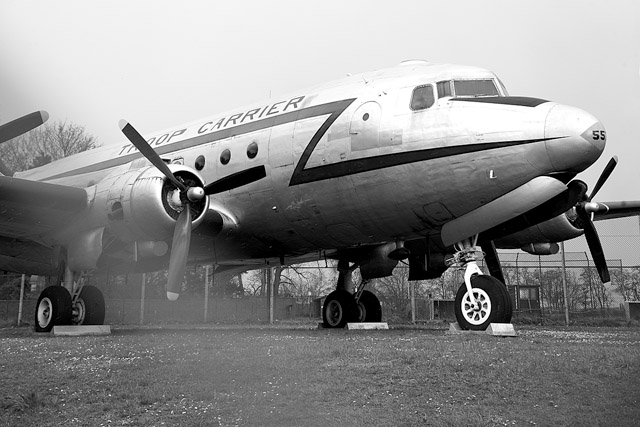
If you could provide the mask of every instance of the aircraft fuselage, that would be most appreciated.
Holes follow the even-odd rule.
[[[196,169],[206,183],[257,165],[266,165],[267,178],[212,197],[209,209],[223,214],[226,222],[221,233],[212,239],[203,234],[191,244],[191,258],[196,261],[295,257],[322,251],[422,238],[438,232],[442,225],[506,194],[539,176],[573,176],[588,167],[600,156],[607,136],[599,120],[579,109],[533,98],[510,97],[494,73],[479,68],[411,62],[393,68],[354,76],[302,92],[242,108],[152,134],[146,140],[164,159]],[[109,145],[16,176],[89,189],[105,178],[148,165],[131,143]]]

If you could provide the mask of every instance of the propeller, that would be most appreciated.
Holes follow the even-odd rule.
[[[176,200],[176,207],[182,204],[183,208],[178,217],[174,230],[169,265],[167,289],[167,298],[173,302],[178,298],[184,276],[190,243],[192,226],[191,204],[202,200],[207,196],[234,189],[254,182],[266,177],[266,169],[263,165],[250,168],[219,179],[203,187],[197,186],[189,186],[174,175],[167,165],[131,124],[124,120],[120,120],[119,125],[121,130],[128,139],[140,152],[146,158],[179,190],[179,200]]]
[[[593,215],[598,212],[603,213],[608,211],[609,207],[604,204],[599,204],[591,201],[602,187],[615,168],[618,161],[617,156],[613,156],[608,163],[601,174],[596,184],[592,193],[588,196],[585,194],[582,201],[577,204],[575,209],[584,231],[586,240],[599,275],[603,283],[610,283],[610,277],[603,248],[593,222]]]
[[[49,114],[43,110],[41,111],[37,111],[14,120],[0,126],[0,144],[21,135],[41,125],[48,120]]]
[[[4,124],[0,125],[0,144],[12,139],[25,133],[41,125],[48,120],[49,115],[46,111],[42,110],[21,117]],[[13,171],[11,170],[0,160],[0,174],[8,176],[13,176]]]

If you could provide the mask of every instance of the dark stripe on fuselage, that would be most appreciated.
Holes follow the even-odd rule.
[[[198,136],[157,148],[155,151],[160,155],[178,151],[213,142],[293,122],[300,120],[331,114],[321,129],[325,128],[326,123],[331,120],[331,124],[356,98],[352,98],[314,106],[286,113],[276,116]],[[90,165],[42,179],[47,180],[100,171],[126,164],[143,156],[138,152],[129,154]],[[328,129],[327,125],[322,134]]]
[[[543,138],[539,139],[509,141],[450,146],[396,153],[350,160],[334,164],[315,167],[307,169],[301,168],[299,164],[289,185],[296,185],[329,179],[396,166],[441,158],[515,146],[524,145],[551,140],[558,138]],[[311,147],[311,143],[303,155],[308,154],[307,150]]]
[[[497,96],[495,97],[485,97],[469,98],[465,97],[457,98],[451,98],[452,101],[458,101],[482,103],[508,105],[530,107],[534,107],[550,101],[542,99],[528,97],[506,96],[508,97]]]

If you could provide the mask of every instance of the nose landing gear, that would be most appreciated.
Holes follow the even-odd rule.
[[[484,274],[477,264],[483,257],[483,252],[476,246],[477,240],[477,235],[473,240],[469,239],[459,242],[456,246],[457,251],[449,265],[464,270],[464,283],[460,287],[456,295],[454,306],[456,318],[461,328],[465,330],[486,330],[490,323],[509,323],[512,315],[512,304],[506,287],[499,279]]]

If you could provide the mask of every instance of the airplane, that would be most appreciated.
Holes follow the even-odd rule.
[[[409,264],[409,281],[438,278],[450,267],[465,271],[455,302],[456,320],[463,329],[484,330],[492,323],[510,323],[513,311],[496,248],[520,248],[532,254],[556,254],[559,242],[585,235],[602,282],[610,280],[603,249],[592,221],[640,214],[640,201],[597,203],[593,200],[618,163],[613,157],[589,194],[586,183],[574,178],[601,157],[608,135],[599,119],[578,108],[536,98],[509,95],[499,77],[484,68],[410,60],[390,68],[353,75],[318,86],[142,136],[129,121],[119,121],[126,142],[104,146],[13,175],[5,166],[0,180],[0,270],[57,277],[56,282],[40,293],[34,316],[36,332],[48,332],[57,324],[103,324],[105,315],[104,297],[98,288],[85,284],[90,274],[156,271],[168,267],[167,297],[173,301],[180,295],[186,263],[213,263],[218,271],[233,272],[326,259],[337,260],[338,279],[334,290],[326,296],[321,314],[327,328],[342,328],[350,321],[376,322],[382,319],[381,301],[365,286],[373,279],[390,275],[399,262]],[[37,112],[0,127],[0,143],[46,121],[46,112]],[[359,268],[362,283],[354,283],[352,272]],[[478,266],[483,258],[489,275]]]

